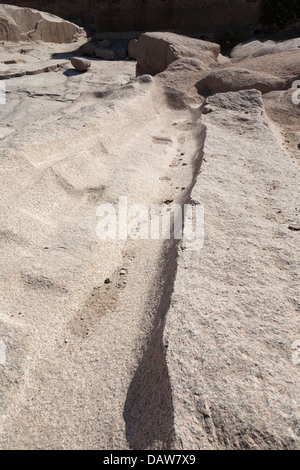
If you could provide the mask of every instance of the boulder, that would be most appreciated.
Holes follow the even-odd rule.
[[[165,33],[157,32],[142,34],[139,38],[136,45],[137,75],[144,73],[154,75],[164,71],[171,63],[178,59],[186,57],[199,59],[206,64],[215,64],[220,53],[220,45],[171,33]]]
[[[300,50],[299,50],[271,54],[261,57],[256,57],[244,59],[235,64],[237,67],[260,72],[272,75],[279,77],[292,76],[296,76],[300,75]]]
[[[132,39],[129,41],[128,50],[128,54],[131,59],[135,59],[136,61],[137,55],[137,39]]]
[[[209,93],[213,94],[218,93],[235,92],[233,91],[256,89],[263,93],[267,93],[274,90],[286,89],[290,87],[292,83],[292,78],[281,78],[259,72],[247,70],[242,68],[231,67],[215,71],[212,72],[200,80],[196,85],[199,92]]]
[[[29,40],[59,43],[70,43],[74,41],[85,34],[83,29],[72,23],[51,14],[28,8],[20,8],[15,6],[0,4],[0,40],[11,41],[15,42],[25,40]]]
[[[111,60],[115,59],[115,53],[113,50],[107,49],[97,48],[96,47],[95,52],[96,57],[101,58],[107,60]]]
[[[90,57],[94,57],[95,55],[95,48],[97,48],[93,44],[89,42],[84,45],[82,49],[82,53],[86,56]]]
[[[81,72],[85,72],[91,67],[91,63],[89,60],[81,58],[75,57],[74,56],[71,60],[71,62],[73,66],[77,71]]]
[[[268,116],[275,125],[273,128],[274,133],[278,135],[279,140],[283,141],[283,145],[290,153],[294,157],[298,158],[300,147],[300,134],[299,130],[300,114],[300,89],[296,87],[296,83],[294,87],[288,90],[280,91],[276,91],[263,95],[265,110]]]
[[[258,57],[270,54],[278,53],[286,51],[291,51],[296,50],[300,48],[300,38],[296,38],[285,41],[277,42],[270,40],[262,42],[258,40],[250,41],[245,42],[238,45],[231,51],[230,57],[235,58],[243,58]]]
[[[119,49],[114,49],[115,55],[118,59],[125,59],[127,57],[127,53],[125,49],[123,48],[117,48]]]
[[[107,49],[111,47],[111,43],[108,39],[104,39],[106,40],[103,40],[98,43],[98,47],[105,49]]]

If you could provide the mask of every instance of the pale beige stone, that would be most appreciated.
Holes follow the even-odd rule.
[[[220,52],[220,47],[218,44],[190,38],[172,33],[145,33],[140,36],[137,43],[137,50],[136,54],[137,66],[137,75],[144,73],[154,75],[164,71],[174,61],[181,58],[195,58],[206,64],[212,64],[216,62]]]
[[[12,41],[29,40],[62,43],[67,43],[72,42],[85,34],[83,29],[74,24],[55,16],[45,12],[41,12],[30,8],[21,8],[14,6],[0,4],[0,40]]]
[[[71,60],[71,62],[73,66],[77,71],[84,72],[88,70],[91,66],[91,62],[89,60],[81,58],[75,57],[74,56]]]

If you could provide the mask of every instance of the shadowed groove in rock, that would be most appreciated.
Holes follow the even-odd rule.
[[[165,322],[165,317],[170,305],[170,301],[176,272],[177,256],[177,242],[173,241],[168,249],[161,279],[163,287],[161,298],[157,309],[153,327],[144,354],[134,375],[128,391],[124,409],[124,418],[126,425],[126,437],[131,449],[144,449],[159,446],[165,449],[171,447],[174,433],[173,424],[173,406],[171,389],[163,342],[163,333]]]
[[[156,308],[152,306],[155,311],[152,330],[148,339],[143,356],[134,375],[128,390],[123,415],[126,426],[126,438],[130,448],[134,450],[145,449],[172,449],[175,437],[174,422],[174,413],[171,384],[165,354],[168,346],[164,341],[164,331],[166,316],[169,310],[177,269],[178,248],[179,244],[178,240],[165,241],[162,251],[162,270],[160,278],[161,287],[159,304]],[[201,125],[197,134],[198,148],[195,156],[192,180],[180,204],[186,204],[190,202],[190,196],[200,170],[202,161],[205,136],[205,128]],[[194,117],[195,121],[199,115]]]

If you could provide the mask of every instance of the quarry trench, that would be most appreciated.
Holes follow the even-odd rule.
[[[160,255],[160,270],[153,280],[153,287],[149,289],[149,310],[152,321],[151,327],[143,351],[144,351],[127,393],[124,409],[124,418],[126,425],[126,436],[131,449],[149,449],[154,448],[171,449],[174,443],[174,432],[172,392],[165,356],[168,345],[164,340],[164,327],[170,304],[176,275],[178,251],[185,248],[179,240],[164,242]],[[193,172],[191,181],[184,196],[177,201],[182,206],[191,202],[191,193],[201,168],[205,135],[205,127],[199,124],[199,114],[196,119],[200,128],[197,132],[197,139],[198,147],[195,154],[192,158]],[[158,299],[156,295],[158,284],[160,291]],[[150,315],[146,311],[146,316]]]

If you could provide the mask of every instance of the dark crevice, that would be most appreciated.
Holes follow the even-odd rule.
[[[159,279],[150,291],[149,303],[150,307],[149,312],[153,319],[152,329],[147,342],[144,353],[128,389],[123,415],[126,426],[126,437],[130,448],[134,450],[145,449],[172,449],[175,437],[174,426],[174,413],[171,384],[166,359],[167,345],[164,341],[164,330],[166,318],[170,305],[177,269],[178,250],[180,241],[176,240],[171,240],[164,243],[162,250],[162,268]],[[191,194],[201,167],[203,154],[203,148],[205,137],[205,127],[199,123],[199,111],[192,116],[196,126],[198,149],[195,155],[192,180],[180,203],[185,204],[190,202]],[[156,292],[159,280],[161,285],[159,305],[154,307],[151,298],[151,293]]]
[[[131,449],[136,449],[158,448],[167,449],[172,447],[174,433],[173,418],[173,408],[171,387],[165,355],[165,348],[163,342],[163,332],[165,324],[165,317],[170,305],[172,291],[175,278],[177,261],[177,249],[178,241],[173,241],[167,249],[166,259],[161,277],[163,287],[160,302],[157,309],[151,334],[148,340],[146,349],[132,380],[128,390],[123,414],[126,425],[126,437]]]

